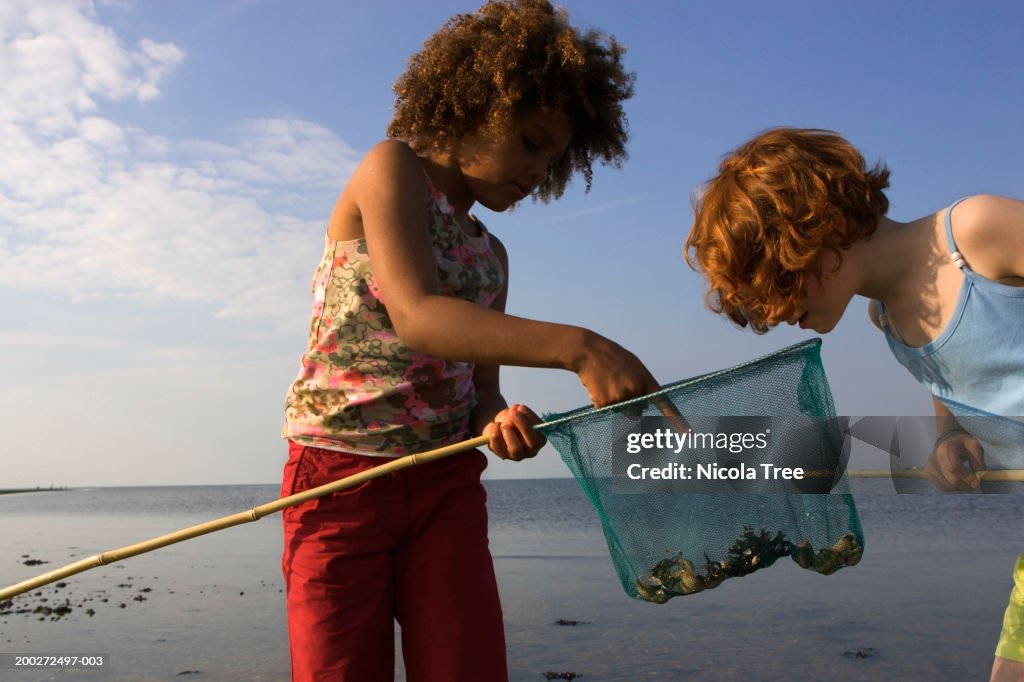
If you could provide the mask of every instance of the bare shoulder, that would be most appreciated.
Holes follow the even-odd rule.
[[[984,194],[966,197],[955,208],[953,213],[957,226],[965,222],[969,225],[980,223],[993,223],[1012,222],[1019,225],[1021,220],[1024,220],[1024,201],[1012,198],[994,195]]]
[[[426,200],[427,192],[423,168],[414,151],[403,142],[389,139],[375,144],[362,159],[338,198],[328,226],[328,233],[331,238],[340,241],[365,238],[367,217],[392,216],[397,212],[412,212]],[[408,224],[409,216],[405,215],[398,219],[386,221],[398,224]]]
[[[964,255],[973,270],[994,280],[1024,277],[1024,201],[993,195],[977,195],[966,198],[953,209],[951,216],[954,235],[958,248]]]
[[[376,144],[367,152],[354,173],[350,182],[357,189],[364,185],[372,183],[381,183],[380,187],[386,187],[408,183],[421,188],[425,194],[424,172],[420,159],[406,143],[392,139],[387,139]]]
[[[408,144],[402,141],[390,138],[377,142],[367,153],[363,160],[394,160],[399,162],[403,159],[414,161],[418,158],[415,153]]]

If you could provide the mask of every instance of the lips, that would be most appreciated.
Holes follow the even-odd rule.
[[[515,190],[517,194],[517,199],[523,199],[529,194],[530,190],[529,186],[516,182],[511,183]]]

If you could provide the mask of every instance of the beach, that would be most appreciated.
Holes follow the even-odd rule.
[[[505,616],[511,680],[787,680],[795,678],[861,680],[986,680],[1010,587],[1013,560],[1024,548],[1024,497],[1017,495],[928,495],[854,494],[867,543],[862,562],[827,576],[803,570],[788,560],[706,591],[657,605],[626,597],[614,570],[597,517],[573,479],[487,481],[492,547]],[[0,618],[0,678],[7,680],[287,680],[289,667],[280,558],[280,515],[256,521],[81,574],[15,599]],[[276,485],[91,489],[0,496],[0,582],[5,586],[85,557],[256,506],[277,497]],[[103,668],[13,667],[11,654],[104,656]],[[405,680],[399,657],[395,680]]]

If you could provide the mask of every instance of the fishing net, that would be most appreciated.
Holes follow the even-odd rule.
[[[845,476],[844,422],[835,417],[833,401],[820,359],[820,340],[811,340],[739,366],[671,384],[649,396],[599,409],[587,408],[545,416],[542,431],[562,457],[600,517],[609,550],[624,590],[632,597],[661,604],[675,596],[693,594],[769,566],[787,555],[801,567],[826,575],[859,561],[864,547],[863,534]]]

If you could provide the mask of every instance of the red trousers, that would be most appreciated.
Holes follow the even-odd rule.
[[[400,624],[403,657],[409,682],[500,682],[508,679],[503,622],[487,535],[486,493],[479,478],[487,463],[483,453],[472,451],[402,470],[283,511],[284,545],[282,564],[285,579],[293,682],[308,681],[391,682],[394,677],[394,620]],[[289,443],[289,459],[284,469],[281,496],[312,488],[379,465],[387,460]]]

